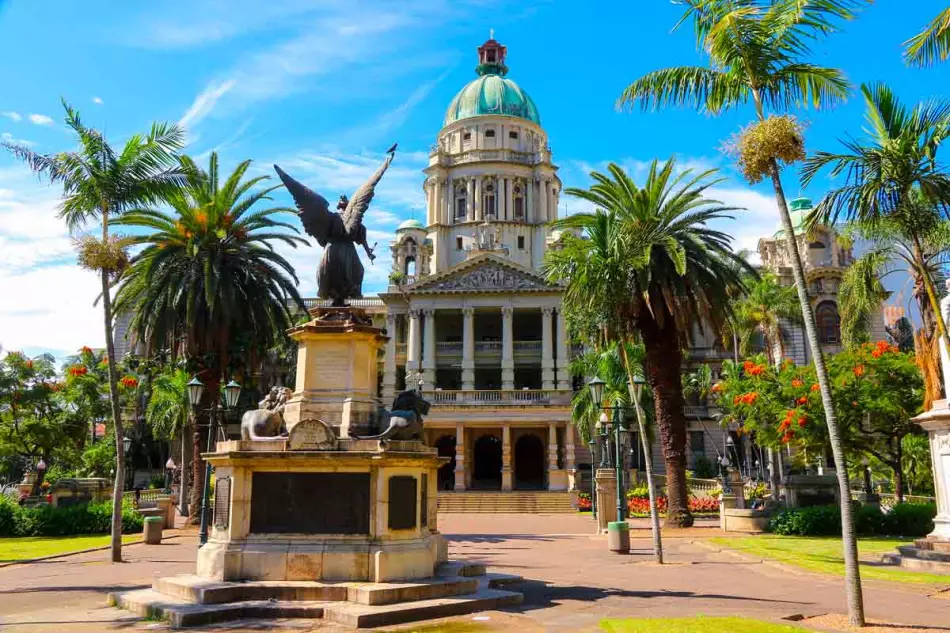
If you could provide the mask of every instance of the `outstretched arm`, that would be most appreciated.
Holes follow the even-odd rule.
[[[377,244],[378,243],[374,243],[373,248],[369,247],[367,243],[364,238],[363,242],[361,243],[367,255],[372,263],[376,257],[374,253],[374,250]]]

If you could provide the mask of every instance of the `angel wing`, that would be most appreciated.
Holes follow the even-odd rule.
[[[363,216],[373,199],[376,186],[388,168],[394,157],[394,153],[390,153],[382,165],[353,195],[350,199],[345,210],[342,215],[345,228],[348,234],[352,234],[361,225]]]
[[[274,165],[275,170],[293,198],[303,225],[306,232],[318,240],[320,246],[325,246],[330,238],[333,216],[327,200],[318,194],[294,179],[276,165]]]

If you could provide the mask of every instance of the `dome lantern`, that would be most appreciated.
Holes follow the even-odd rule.
[[[483,45],[478,48],[479,60],[479,64],[476,68],[476,72],[479,76],[492,75],[498,75],[503,76],[507,74],[508,69],[505,63],[507,48],[494,39],[494,32],[492,28],[490,32],[490,37]]]

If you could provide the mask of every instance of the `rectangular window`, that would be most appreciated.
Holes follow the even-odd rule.
[[[456,221],[464,221],[466,218],[467,212],[466,197],[456,199]]]
[[[512,139],[518,139],[518,132],[516,131],[510,131],[509,134],[509,138]]]
[[[525,237],[523,236],[518,236],[517,240],[518,248],[522,250],[526,249],[525,248]]]
[[[485,131],[485,137],[488,138],[494,138],[495,136],[495,131],[491,129]]]
[[[690,431],[689,435],[690,443],[690,449],[693,455],[705,455],[704,433],[701,431]]]
[[[514,205],[514,217],[519,220],[523,220],[525,216],[524,209],[524,198],[520,197],[516,197],[513,201]]]
[[[456,237],[456,246],[457,250],[463,250],[463,238],[459,236],[460,237]]]
[[[463,139],[464,141],[468,141],[471,140],[471,132],[466,131],[463,135]]]

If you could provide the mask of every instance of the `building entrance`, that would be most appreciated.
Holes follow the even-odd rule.
[[[483,435],[474,443],[473,452],[474,466],[472,476],[471,489],[496,490],[501,489],[502,451],[502,441],[497,435]]]
[[[544,489],[544,476],[545,472],[544,461],[544,443],[537,435],[529,434],[519,438],[515,444],[514,459],[514,472],[515,478],[514,487],[518,489]]]
[[[435,444],[439,457],[450,457],[451,461],[443,465],[438,470],[438,490],[442,491],[449,490],[454,490],[455,484],[455,472],[456,461],[455,457],[456,447],[456,439],[455,435],[444,435],[439,437]]]

